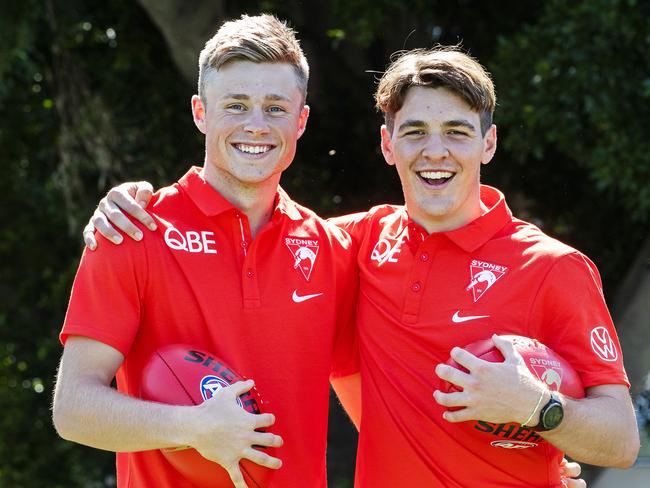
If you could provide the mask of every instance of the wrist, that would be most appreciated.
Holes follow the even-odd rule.
[[[536,395],[535,400],[535,404],[529,412],[528,417],[520,424],[524,427],[532,428],[539,424],[539,413],[541,409],[550,399],[550,391],[546,387],[540,386],[540,391]]]
[[[170,443],[168,447],[175,448],[184,448],[194,445],[195,441],[192,437],[192,433],[196,432],[193,424],[197,417],[196,406],[173,406],[171,418],[171,422],[169,434],[169,439]]]
[[[541,409],[538,416],[539,420],[537,425],[533,428],[536,432],[545,432],[553,430],[560,426],[564,417],[564,404],[560,396],[557,392],[549,392],[550,398],[546,404]]]

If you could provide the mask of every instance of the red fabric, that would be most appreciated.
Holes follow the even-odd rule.
[[[138,243],[127,239],[119,247],[102,240],[95,252],[85,252],[76,278],[61,338],[64,343],[69,335],[85,335],[117,348],[126,358],[117,375],[118,390],[132,396],[138,396],[142,365],[154,350],[163,345],[182,342],[215,352],[243,376],[253,378],[269,410],[277,419],[272,431],[284,437],[284,446],[276,450],[284,465],[275,476],[273,486],[326,486],[325,455],[330,375],[345,375],[355,371],[353,313],[357,292],[356,252],[349,235],[289,199],[280,189],[272,219],[252,241],[246,217],[203,181],[198,168],[193,168],[176,184],[156,193],[149,208],[159,227]],[[157,450],[130,454],[118,454],[118,487],[186,487]],[[316,261],[295,258],[299,245],[310,247]],[[300,302],[293,300],[294,291],[299,297],[321,294]]]
[[[359,246],[360,290],[357,321],[361,368],[363,413],[357,461],[357,484],[358,488],[429,487],[560,487],[558,463],[563,455],[530,429],[505,430],[499,425],[470,422],[451,424],[442,418],[443,408],[432,399],[432,391],[442,388],[442,382],[434,373],[435,364],[448,361],[450,349],[498,334],[516,334],[536,338],[563,356],[578,372],[586,387],[602,384],[628,384],[616,334],[603,299],[600,280],[595,266],[579,252],[543,234],[533,225],[513,218],[500,191],[482,186],[481,197],[489,211],[463,228],[450,232],[427,235],[423,228],[411,221],[403,207],[384,205],[367,212],[333,220],[348,230]],[[600,359],[591,345],[591,331],[604,326],[615,345],[618,357],[614,362]],[[509,448],[492,446],[504,440],[512,441]],[[457,318],[485,316],[460,322],[451,320],[457,312]]]

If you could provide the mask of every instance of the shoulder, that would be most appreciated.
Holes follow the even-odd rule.
[[[567,255],[575,253],[579,253],[579,251],[567,244],[547,234],[534,224],[515,218],[513,218],[511,223],[499,233],[512,240],[513,244],[520,246],[529,252],[552,258],[560,258]]]
[[[352,246],[352,241],[349,233],[324,219],[312,210],[284,196],[284,211],[282,228],[285,234],[284,239],[310,240],[316,241],[312,244],[323,247],[350,249]]]
[[[154,193],[150,202],[147,208],[147,211],[154,213],[169,209],[172,206],[178,205],[182,201],[184,200],[184,191],[178,183],[174,183],[174,184],[161,188]]]
[[[356,239],[362,239],[374,226],[384,226],[387,222],[391,222],[408,219],[403,206],[385,204],[372,207],[367,211],[354,213],[336,217],[330,218],[329,222],[345,230],[349,233]]]
[[[179,183],[174,183],[155,192],[146,210],[156,222],[158,226],[158,230],[163,232],[179,228],[185,228],[201,222],[203,215],[185,189]],[[150,239],[142,239],[148,244],[153,244]]]
[[[582,252],[556,238],[549,236],[538,227],[530,223],[517,219],[513,219],[512,224],[505,230],[516,246],[520,247],[522,256],[532,261],[543,261],[548,268],[558,272],[569,274],[590,274],[597,282],[601,282],[596,265]]]
[[[183,214],[181,202],[183,198],[182,190],[177,183],[155,191],[146,209],[158,226],[157,231],[145,231],[145,238],[140,241],[126,238],[117,246],[97,232],[98,245],[96,251],[87,254],[89,260],[93,262],[108,260],[112,266],[117,266],[129,257],[141,263],[151,251],[157,247],[157,242],[161,240],[165,231],[169,226],[169,222],[174,220],[178,216]]]

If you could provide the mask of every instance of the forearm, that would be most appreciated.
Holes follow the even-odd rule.
[[[111,381],[124,358],[119,351],[105,344],[81,336],[72,336],[67,339],[58,373],[53,405],[53,418],[56,429],[62,437],[97,448],[114,451],[137,451],[190,444],[181,436],[191,431],[193,415],[188,415],[188,409],[198,407],[182,407],[152,403],[129,397],[110,387]]]
[[[331,384],[341,404],[357,429],[359,431],[361,419],[361,385],[360,374],[356,373],[345,377],[335,378],[331,378]]]
[[[66,439],[104,450],[125,452],[147,450],[169,447],[192,446],[204,457],[221,465],[226,469],[236,486],[245,486],[239,467],[239,460],[245,458],[263,466],[276,469],[282,465],[280,460],[254,448],[258,446],[278,447],[282,445],[282,438],[269,432],[258,431],[272,425],[275,420],[272,414],[251,414],[238,405],[237,398],[253,387],[253,381],[240,381],[219,390],[212,398],[196,406],[174,406],[149,402],[124,395],[109,386],[124,358],[122,353],[106,344],[80,336],[70,336],[67,340],[58,373],[53,406],[53,420],[58,433]]]
[[[93,447],[111,451],[129,452],[187,445],[187,440],[183,438],[183,417],[187,417],[189,407],[183,407],[160,404],[129,397],[108,386],[87,381],[80,381],[63,389],[56,387],[54,407],[54,420],[57,430],[61,436],[69,440]]]
[[[574,460],[595,465],[625,468],[634,463],[639,449],[639,437],[636,425],[631,401],[607,396],[592,396],[578,401],[564,397],[564,418],[561,425],[555,430],[539,433],[548,441],[563,451]]]

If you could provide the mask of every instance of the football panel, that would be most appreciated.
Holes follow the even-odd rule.
[[[167,404],[180,405],[197,405],[192,396],[187,390],[183,382],[168,363],[164,361],[162,357],[155,352],[143,370],[142,380],[140,388],[141,392],[141,397],[145,399]]]
[[[228,383],[244,379],[212,355],[183,344],[174,344],[160,349],[154,353],[143,371],[141,390],[142,398],[175,405],[198,405],[204,401],[201,392],[201,380],[207,376],[216,376]],[[226,470],[219,465],[206,459],[194,449],[160,449],[164,456],[176,470],[199,488],[230,485],[230,479]],[[275,471],[242,459],[240,466],[247,484],[252,487],[262,487],[267,486]],[[240,397],[243,407],[251,413],[260,413],[263,403],[256,388]],[[274,456],[275,448],[260,448],[262,451]]]

